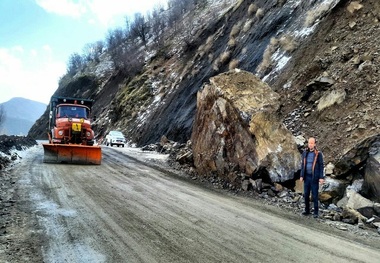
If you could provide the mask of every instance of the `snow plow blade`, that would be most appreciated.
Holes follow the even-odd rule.
[[[102,155],[100,146],[90,146],[71,144],[42,144],[44,148],[44,156],[43,163],[62,163],[83,164],[101,164]]]

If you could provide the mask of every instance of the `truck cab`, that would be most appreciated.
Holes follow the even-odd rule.
[[[94,133],[91,127],[91,121],[90,117],[92,102],[92,100],[79,99],[59,97],[53,97],[51,101],[50,122],[49,126],[50,128],[50,134],[52,143],[63,144],[79,144],[92,146],[94,143]]]

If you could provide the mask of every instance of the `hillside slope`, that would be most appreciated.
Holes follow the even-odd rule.
[[[379,54],[379,22],[380,4],[375,0],[363,1],[334,0],[318,1],[270,1],[259,0],[234,2],[231,6],[223,9],[215,5],[184,15],[183,23],[195,16],[199,21],[190,42],[185,45],[173,31],[169,31],[164,55],[158,51],[148,58],[142,73],[131,79],[119,71],[111,71],[105,74],[96,74],[96,69],[89,69],[60,84],[56,94],[93,98],[97,102],[93,112],[99,119],[93,125],[99,136],[103,136],[109,129],[119,129],[125,132],[129,139],[139,145],[157,142],[163,134],[173,141],[185,142],[190,138],[196,107],[196,94],[211,77],[237,67],[257,74],[281,95],[280,110],[286,125],[294,135],[316,136],[320,142],[319,146],[324,149],[326,161],[337,161],[353,148],[360,147],[363,140],[374,138],[379,132]],[[46,112],[29,133],[35,137],[43,135],[42,128],[47,123]]]
[[[29,130],[34,124],[37,119],[39,119],[45,110],[47,105],[42,103],[22,98],[13,98],[6,102],[0,104],[3,108],[5,113],[5,118],[4,122],[0,127],[0,131],[6,135],[27,135]]]

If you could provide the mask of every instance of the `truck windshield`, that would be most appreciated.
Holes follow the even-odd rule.
[[[69,118],[67,117],[76,118],[83,118],[87,119],[87,112],[86,108],[82,107],[74,106],[60,106],[59,108],[58,106],[57,117],[60,118]]]

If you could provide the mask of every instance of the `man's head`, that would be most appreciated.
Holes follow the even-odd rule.
[[[310,137],[308,140],[308,147],[310,151],[314,150],[316,145],[316,139],[314,137]]]

